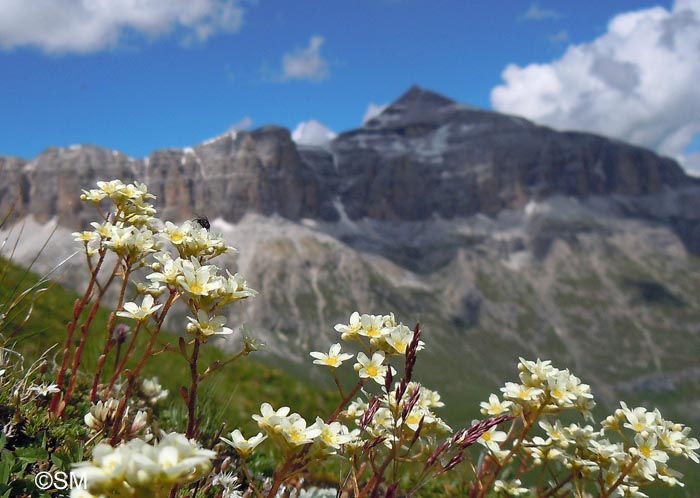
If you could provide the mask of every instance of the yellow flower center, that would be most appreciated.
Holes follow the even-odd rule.
[[[371,365],[366,368],[366,370],[367,374],[371,377],[376,377],[378,373],[378,368],[372,365]]]
[[[649,458],[651,454],[651,451],[649,447],[643,446],[639,449],[641,453],[644,457]]]
[[[328,366],[337,366],[338,362],[338,359],[335,357],[329,357],[326,362]]]
[[[375,328],[371,328],[366,331],[368,337],[372,338],[376,337],[379,337],[381,334],[380,330]]]

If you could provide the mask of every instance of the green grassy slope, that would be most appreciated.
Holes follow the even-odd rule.
[[[253,429],[252,414],[258,413],[260,404],[266,400],[274,405],[286,405],[308,418],[331,413],[338,400],[334,392],[322,390],[257,361],[253,353],[217,370],[201,383],[200,401],[211,418],[208,424],[219,425],[224,421],[229,431],[235,427]],[[71,314],[77,294],[58,285],[54,285],[34,302],[31,316],[24,326],[20,325],[27,313],[30,300],[8,315],[3,331],[5,344],[25,355],[25,365],[39,357],[44,351],[53,346],[49,358],[59,364],[66,337],[65,324]],[[189,385],[189,367],[179,353],[165,352],[150,359],[147,363],[143,376],[157,375],[164,387],[171,392],[164,404],[170,403],[174,423],[184,419],[184,404],[177,394],[180,386]],[[0,303],[4,303],[37,282],[38,277],[0,258]],[[103,345],[109,311],[101,308],[97,313],[83,357],[81,371],[93,372]],[[211,343],[201,348],[200,371],[215,361],[223,361],[228,357]],[[162,334],[162,343],[177,344],[177,335],[166,332]],[[110,355],[105,371],[109,374],[114,360]],[[140,337],[141,344],[146,338]]]

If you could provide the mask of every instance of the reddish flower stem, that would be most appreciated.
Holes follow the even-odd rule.
[[[71,348],[73,337],[77,323],[83,309],[92,296],[93,289],[97,280],[97,276],[104,261],[106,250],[101,249],[99,259],[92,272],[88,286],[82,298],[75,301],[73,309],[73,316],[70,322],[66,326],[67,334],[63,354],[62,362],[56,378],[56,384],[59,389],[63,388],[66,373],[71,357]],[[53,395],[50,407],[50,413],[55,416],[58,414],[61,405],[62,393],[59,391]]]
[[[102,287],[93,303],[86,321],[81,326],[81,337],[80,342],[74,354],[72,366],[72,372],[62,405],[59,410],[58,415],[62,416],[69,400],[73,392],[78,370],[87,339],[88,332],[91,324],[99,308],[100,303],[106,291],[116,276],[119,263],[117,263],[114,268],[106,284]]]

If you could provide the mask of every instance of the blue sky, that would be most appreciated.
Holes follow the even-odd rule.
[[[688,80],[699,80],[691,49],[700,16],[700,0],[587,2],[568,0],[352,0],[287,1],[283,0],[151,0],[137,10],[129,0],[111,0],[104,9],[80,0],[0,0],[0,110],[0,154],[31,158],[50,145],[97,144],[141,158],[157,148],[190,146],[233,128],[280,124],[293,130],[299,123],[316,119],[337,133],[359,126],[370,104],[383,105],[396,99],[414,83],[480,108],[516,113],[559,128],[583,129],[617,136],[693,163],[700,123],[674,116],[689,108],[676,97],[699,100],[689,85],[661,90],[675,97],[655,103],[660,84],[647,73],[657,70],[668,77],[682,63]],[[680,34],[660,56],[642,42],[656,32],[660,41],[665,26]],[[643,134],[637,124],[669,107],[679,108]],[[575,74],[583,64],[592,77]],[[592,93],[600,103],[584,105]],[[611,27],[617,15],[619,27]],[[581,114],[577,107],[591,110]]]

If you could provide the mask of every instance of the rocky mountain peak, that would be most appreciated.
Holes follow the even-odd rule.
[[[393,105],[402,106],[409,108],[414,107],[437,108],[443,107],[455,104],[455,101],[433,91],[414,85],[401,96]]]
[[[188,219],[196,212],[236,222],[248,213],[279,216],[293,221],[308,218],[336,223],[339,219],[414,222],[438,218],[447,220],[478,215],[497,216],[503,211],[523,208],[530,200],[538,201],[555,195],[582,198],[619,196],[637,198],[698,185],[674,162],[645,149],[585,133],[561,133],[516,117],[468,107],[429,90],[414,86],[363,127],[341,134],[325,147],[298,147],[286,128],[268,126],[249,131],[229,132],[192,148],[155,151],[142,161],[114,151],[88,146],[51,148],[29,162],[0,158],[0,164],[5,164],[0,189],[0,207],[13,206],[17,217],[30,213],[41,223],[57,216],[60,222],[73,228],[87,219],[77,199],[81,189],[90,187],[97,179],[119,178],[147,182],[158,199],[164,218]],[[700,233],[688,219],[687,209],[678,208],[670,217],[696,252],[700,251]],[[639,203],[624,209],[639,217]]]
[[[436,122],[445,111],[454,107],[456,102],[437,93],[422,88],[418,86],[412,86],[411,88],[374,118],[365,123],[365,128],[379,128],[425,122]]]

